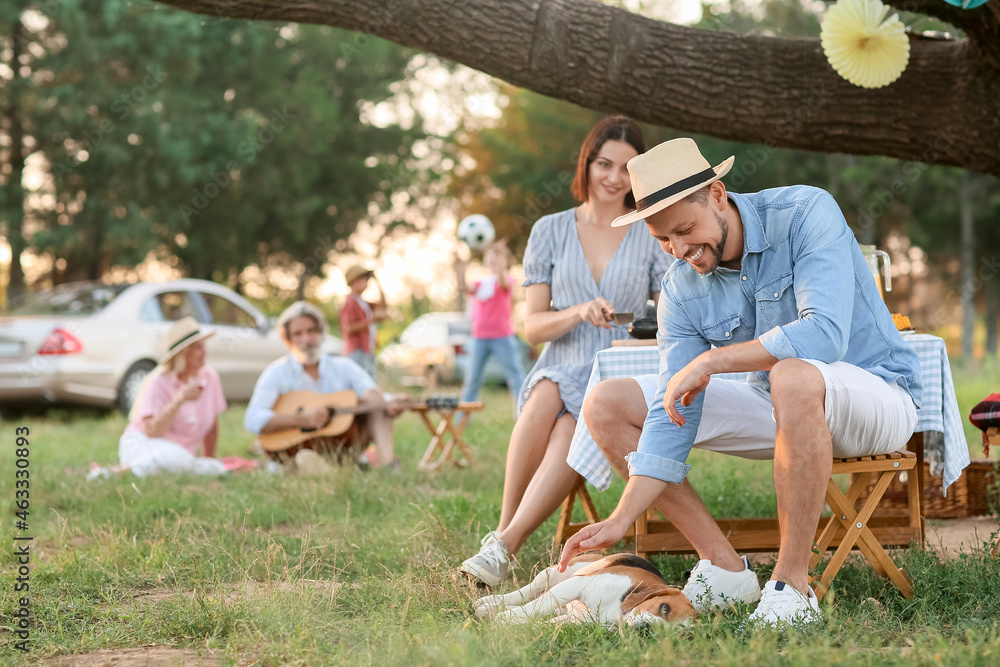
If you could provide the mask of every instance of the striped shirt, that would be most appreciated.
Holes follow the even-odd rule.
[[[644,313],[649,295],[659,291],[661,278],[673,260],[650,235],[642,222],[631,225],[612,257],[599,283],[595,283],[583,251],[576,223],[575,208],[540,218],[533,226],[524,257],[525,286],[543,283],[551,286],[553,309],[558,311],[601,297],[610,302],[617,312],[631,312],[640,318]],[[578,420],[596,352],[611,346],[612,340],[629,338],[626,326],[614,326],[609,330],[582,323],[559,338],[546,344],[535,366],[523,384],[518,399],[518,414],[535,384],[545,378],[557,383],[565,410]]]

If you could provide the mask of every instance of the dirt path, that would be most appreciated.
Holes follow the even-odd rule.
[[[221,664],[218,658],[211,655],[199,655],[198,651],[187,649],[180,649],[154,645],[127,649],[118,648],[95,651],[83,654],[60,656],[45,660],[42,664],[53,667],[215,667]]]
[[[998,517],[976,517],[961,519],[937,519],[925,521],[925,543],[928,548],[954,557],[963,552],[969,553],[976,549],[982,549],[984,541],[992,545],[991,536],[998,531]]]

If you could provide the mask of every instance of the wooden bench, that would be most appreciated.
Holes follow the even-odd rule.
[[[833,512],[832,516],[822,517],[816,533],[815,548],[809,567],[816,568],[827,550],[835,549],[833,556],[822,573],[811,581],[818,597],[822,598],[852,550],[858,549],[879,574],[892,580],[907,599],[913,595],[912,585],[906,574],[895,565],[885,550],[886,546],[906,546],[915,541],[923,546],[924,530],[920,506],[922,482],[918,463],[922,463],[922,434],[918,433],[910,441],[911,447],[919,447],[919,452],[903,451],[886,455],[833,460],[833,475],[852,474],[852,481],[846,495],[832,477],[827,484],[826,501]],[[651,509],[639,517],[629,535],[634,539],[635,551],[640,556],[656,553],[697,553],[675,526]],[[779,549],[780,534],[776,517],[761,519],[718,519],[717,523],[735,550],[742,552],[771,552]],[[561,543],[583,527],[600,519],[582,482],[564,501],[555,539]],[[906,516],[876,516],[876,509],[893,476],[902,471],[908,471],[908,495],[909,511]],[[588,521],[572,523],[571,515],[576,496],[581,499]],[[866,489],[869,495],[860,499]]]

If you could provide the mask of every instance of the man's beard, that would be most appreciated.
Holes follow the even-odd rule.
[[[313,365],[317,364],[321,356],[321,351],[320,346],[318,346],[307,348],[297,348],[303,365]]]
[[[728,236],[728,224],[724,217],[718,214],[713,212],[721,230],[721,238],[719,243],[713,252],[714,258],[714,263],[710,271],[715,271],[720,265],[722,261],[722,257],[726,244]]]

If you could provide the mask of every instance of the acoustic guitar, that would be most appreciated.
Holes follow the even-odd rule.
[[[367,445],[367,430],[355,420],[355,415],[371,413],[375,409],[358,405],[357,395],[352,389],[324,394],[303,390],[297,390],[281,395],[272,408],[275,413],[284,415],[300,413],[319,407],[328,409],[330,418],[324,425],[316,429],[290,428],[259,435],[259,440],[263,449],[274,459],[281,453],[292,456],[300,446],[317,449],[309,442],[322,443],[322,449],[343,449],[355,444]],[[395,396],[389,407],[405,408],[409,399]],[[359,443],[363,436],[366,442]]]

